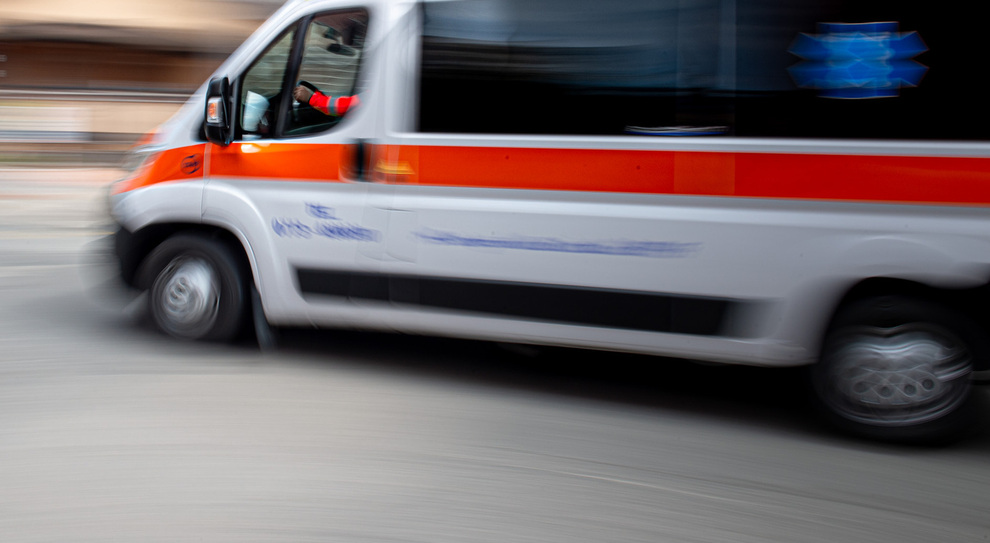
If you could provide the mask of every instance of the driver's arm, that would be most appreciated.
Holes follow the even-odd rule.
[[[293,97],[298,101],[306,103],[325,114],[335,116],[341,116],[349,109],[357,106],[359,102],[357,95],[349,96],[340,96],[335,99],[318,91],[314,91],[304,86],[299,85],[293,91]]]

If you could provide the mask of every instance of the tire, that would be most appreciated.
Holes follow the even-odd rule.
[[[148,289],[148,309],[152,321],[159,330],[178,339],[189,340],[229,341],[235,338],[242,329],[249,306],[248,289],[243,266],[229,245],[218,240],[192,234],[178,234],[166,240],[152,251],[142,264],[140,273],[141,285]]]
[[[925,300],[898,296],[886,296],[860,300],[840,309],[833,320],[823,345],[820,362],[811,369],[812,383],[819,406],[829,422],[843,430],[864,437],[886,441],[917,443],[934,443],[960,438],[972,424],[974,411],[970,379],[977,361],[986,359],[988,349],[980,328],[966,316],[939,304]]]

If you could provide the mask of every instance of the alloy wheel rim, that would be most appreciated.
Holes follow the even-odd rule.
[[[183,257],[174,260],[168,264],[161,274],[160,287],[157,291],[161,320],[168,332],[184,337],[197,337],[205,334],[216,320],[219,313],[220,294],[218,278],[215,271],[205,260],[198,258]]]
[[[827,369],[825,399],[836,412],[848,419],[876,426],[909,426],[935,420],[954,410],[967,396],[972,364],[972,355],[960,340],[942,328],[928,323],[917,323],[890,328],[864,327],[848,329],[836,337]]]

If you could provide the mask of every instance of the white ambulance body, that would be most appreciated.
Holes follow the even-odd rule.
[[[666,355],[716,362],[772,366],[814,365],[815,390],[835,423],[864,434],[898,440],[957,434],[971,415],[970,374],[986,367],[985,304],[990,266],[990,143],[927,118],[925,76],[932,78],[933,100],[945,98],[953,86],[924,72],[912,29],[817,27],[820,14],[811,9],[768,31],[759,14],[772,11],[773,2],[698,2],[700,7],[648,12],[656,2],[631,2],[624,8],[551,0],[541,7],[511,0],[414,2],[316,0],[289,2],[258,30],[171,120],[136,146],[128,175],[112,187],[112,215],[121,227],[117,243],[124,280],[149,292],[149,310],[161,329],[180,338],[230,339],[258,314],[275,326],[340,326]],[[853,85],[821,61],[810,84],[801,78],[802,38],[820,44],[885,42],[908,65],[859,56],[865,71]],[[322,113],[291,95],[300,82],[330,98],[358,97],[344,114]],[[673,57],[644,70],[638,58],[664,58]],[[851,119],[873,124],[841,133]],[[890,69],[903,71],[891,95]],[[907,110],[920,118],[894,126]],[[834,96],[865,91],[877,96]],[[980,122],[962,117],[953,126]]]

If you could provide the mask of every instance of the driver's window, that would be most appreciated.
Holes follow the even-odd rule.
[[[358,106],[359,69],[363,57],[368,21],[367,10],[356,9],[319,14],[309,19],[304,26],[298,24],[287,30],[249,67],[240,80],[239,107],[239,134],[242,139],[251,139],[310,134],[325,130],[335,125],[349,111]],[[303,33],[300,45],[295,31],[301,27]],[[298,66],[297,70],[290,75],[288,68]]]
[[[358,75],[363,55],[369,15],[363,10],[350,10],[317,15],[308,25],[305,32],[298,74],[295,79],[294,98],[286,126],[286,135],[313,133],[325,130],[337,123],[347,111],[357,106]]]
[[[244,74],[240,87],[239,108],[240,106],[239,125],[242,136],[246,139],[250,139],[273,136],[281,103],[282,94],[285,83],[285,76],[295,37],[295,26],[281,35],[254,63]]]

